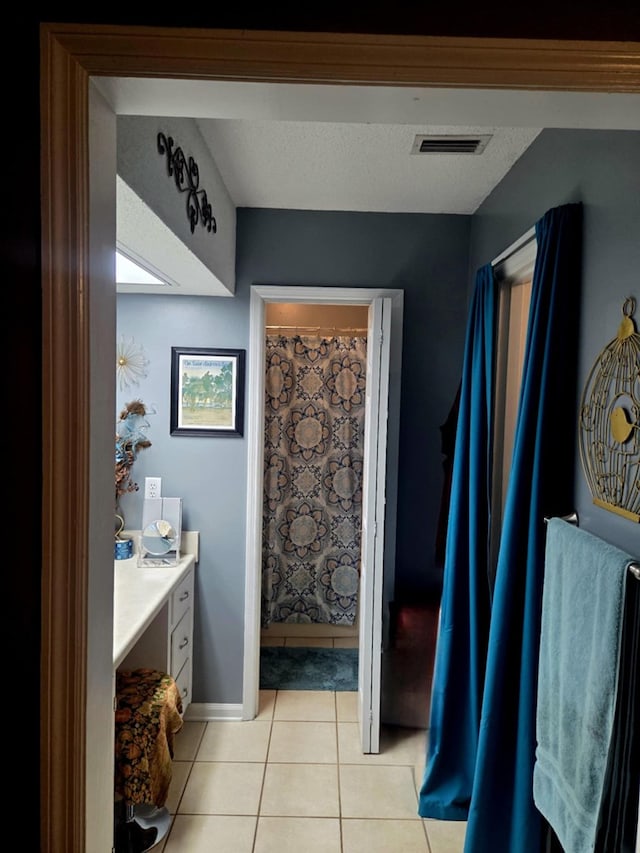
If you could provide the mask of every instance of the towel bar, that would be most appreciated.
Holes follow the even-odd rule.
[[[562,520],[572,524],[579,525],[579,521],[577,512],[573,512],[564,516],[559,516]],[[544,521],[545,525],[550,520],[550,516],[545,516]]]
[[[628,564],[627,568],[636,579],[640,581],[640,562],[632,561]],[[572,524],[578,525],[579,521],[577,512],[575,511],[567,515],[561,516],[562,520]],[[544,519],[544,523],[547,524],[551,517],[545,516]]]

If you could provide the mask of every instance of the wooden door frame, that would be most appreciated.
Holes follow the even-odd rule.
[[[89,294],[89,209],[88,90],[91,76],[144,77],[374,85],[549,90],[595,92],[640,93],[640,43],[275,32],[46,23],[41,25],[41,137],[43,432],[41,716],[41,851],[86,850],[86,780],[88,581],[91,411],[86,406],[90,384]]]

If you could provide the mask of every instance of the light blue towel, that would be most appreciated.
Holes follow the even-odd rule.
[[[631,556],[561,519],[551,518],[547,526],[539,663],[536,728],[537,742],[534,767],[533,790],[535,805],[554,830],[566,853],[587,853],[594,848],[609,754],[617,690],[625,587]]]

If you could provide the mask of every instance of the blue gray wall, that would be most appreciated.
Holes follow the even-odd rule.
[[[242,696],[246,458],[245,439],[170,437],[169,432],[170,346],[249,347],[249,288],[253,284],[400,288],[405,293],[398,483],[398,516],[395,590],[398,596],[417,594],[440,580],[432,558],[442,482],[439,426],[446,420],[459,380],[469,291],[476,269],[493,258],[528,229],[551,207],[580,200],[584,206],[583,290],[577,310],[581,329],[578,397],[597,354],[617,333],[623,299],[632,294],[640,304],[640,133],[545,130],[472,217],[302,212],[239,209],[235,297],[119,296],[117,327],[143,345],[150,360],[149,376],[129,394],[119,394],[119,403],[138,396],[157,407],[158,413],[150,418],[152,447],[141,454],[133,471],[141,485],[145,475],[161,475],[164,494],[184,497],[184,527],[201,531],[201,558],[197,573],[195,640],[194,702],[240,703]],[[640,526],[593,506],[576,451],[576,506],[583,527],[632,553],[640,552]],[[123,499],[129,526],[139,526],[141,496],[134,494]]]
[[[118,295],[118,331],[142,345],[149,362],[147,379],[117,395],[118,411],[124,402],[138,398],[157,412],[149,416],[148,436],[152,446],[140,452],[132,470],[133,479],[140,485],[140,492],[123,496],[121,504],[128,529],[140,529],[144,476],[162,476],[162,496],[183,497],[183,529],[200,531],[200,561],[196,571],[196,601],[194,637],[193,701],[240,703],[242,695],[242,660],[244,621],[244,572],[246,476],[246,441],[238,438],[195,438],[170,435],[170,379],[172,346],[246,348],[248,337],[248,315],[245,298],[219,297]]]
[[[637,304],[636,325],[640,328],[640,132],[544,130],[472,218],[470,258],[471,275],[480,266],[489,261],[535,224],[548,209],[570,202],[583,202],[584,238],[581,300],[576,306],[580,325],[580,336],[576,409],[576,436],[578,425],[578,401],[597,355],[616,336],[621,317],[621,307],[626,297],[634,296]],[[582,527],[633,554],[640,554],[640,526],[594,505],[581,466],[576,442],[575,483],[576,508]]]
[[[141,452],[132,471],[142,490],[145,476],[161,475],[163,495],[184,498],[184,528],[200,530],[200,561],[196,574],[194,703],[241,703],[244,615],[246,471],[247,450],[245,438],[195,438],[169,435],[171,346],[248,348],[250,285],[255,284],[390,288],[404,290],[404,313],[397,524],[396,594],[415,594],[439,583],[439,571],[434,565],[435,532],[442,484],[442,460],[439,428],[446,418],[459,382],[467,308],[469,217],[402,214],[338,213],[238,209],[235,297],[208,297],[118,295],[118,331],[142,345],[150,362],[147,379],[118,395],[118,405],[138,397],[158,411],[149,418],[151,447]],[[122,499],[128,528],[140,527],[142,491]]]

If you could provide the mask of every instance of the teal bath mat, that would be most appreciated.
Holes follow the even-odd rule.
[[[301,690],[358,691],[358,648],[288,647],[270,646],[261,648],[260,655],[260,689]]]

